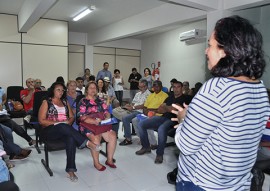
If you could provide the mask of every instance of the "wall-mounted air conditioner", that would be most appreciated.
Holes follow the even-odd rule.
[[[188,31],[181,33],[180,33],[179,37],[180,41],[187,41],[197,39],[204,38],[206,35],[206,30],[200,29],[195,29]]]

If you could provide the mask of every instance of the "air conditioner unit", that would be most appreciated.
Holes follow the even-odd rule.
[[[186,41],[195,39],[204,38],[206,35],[206,30],[200,29],[194,29],[186,32],[180,33],[179,37],[180,41]]]

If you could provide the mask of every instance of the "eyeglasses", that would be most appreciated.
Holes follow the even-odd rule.
[[[27,83],[34,83],[34,81],[27,81]]]
[[[40,82],[34,82],[40,84],[42,83]]]

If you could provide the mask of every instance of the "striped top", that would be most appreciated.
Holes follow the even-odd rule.
[[[192,182],[205,190],[214,191],[220,190],[233,191],[249,190],[252,176],[250,172],[255,162],[259,143],[268,118],[270,114],[270,109],[266,89],[262,83],[252,83],[244,82],[228,78],[220,78],[211,79],[205,83],[193,99],[188,109],[186,116],[184,120],[177,129],[175,138],[177,145],[181,152],[178,163],[178,169],[177,182],[183,180]]]

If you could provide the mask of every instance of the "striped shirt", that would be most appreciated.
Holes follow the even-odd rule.
[[[188,109],[186,116],[184,120],[177,129],[175,138],[177,145],[181,152],[178,163],[178,169],[177,182],[183,180],[192,182],[205,190],[214,191],[220,190],[233,191],[249,190],[252,176],[250,172],[255,162],[257,154],[257,149],[268,118],[270,114],[270,109],[266,89],[262,83],[252,83],[244,82],[228,78],[212,78],[204,84],[200,90],[193,99]]]

